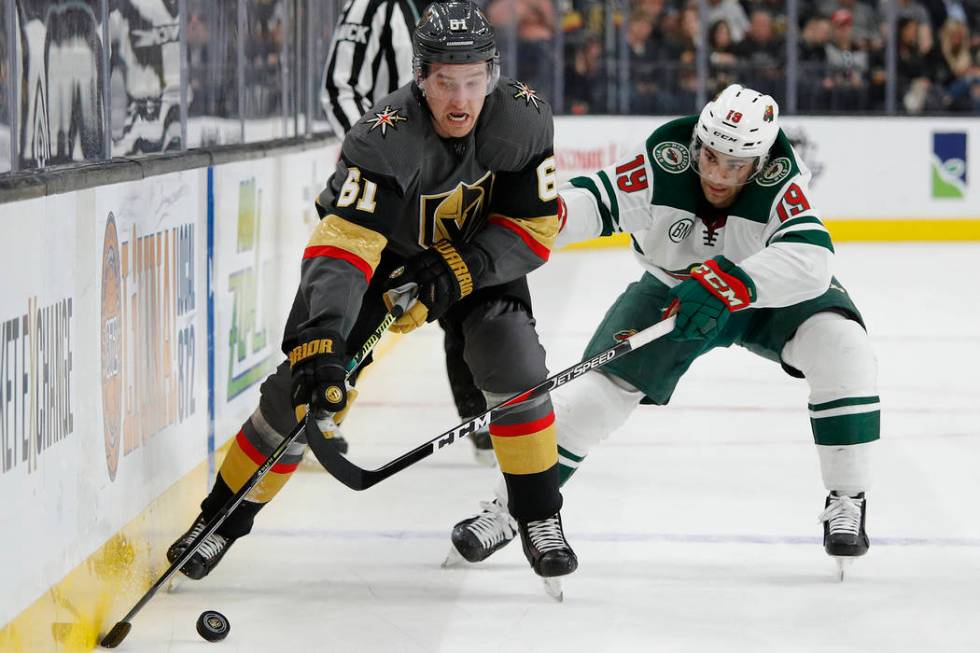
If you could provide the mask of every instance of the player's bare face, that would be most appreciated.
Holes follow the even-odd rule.
[[[716,208],[725,208],[732,204],[742,187],[748,180],[753,171],[754,158],[734,157],[720,153],[706,146],[702,146],[699,153],[698,168],[700,176],[700,183],[706,199]]]
[[[433,64],[429,74],[423,82],[423,88],[437,134],[443,137],[459,138],[467,135],[474,127],[484,104],[489,78],[488,67],[486,63],[479,62],[471,64]]]

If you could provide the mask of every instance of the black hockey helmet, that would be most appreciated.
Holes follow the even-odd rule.
[[[415,80],[420,87],[428,74],[430,65],[434,63],[461,64],[487,62],[490,80],[488,84],[487,95],[493,90],[499,78],[499,52],[496,45],[494,28],[479,7],[471,1],[433,2],[423,13],[417,24],[413,35],[414,67]]]

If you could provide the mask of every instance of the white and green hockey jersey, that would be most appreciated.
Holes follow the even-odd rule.
[[[573,178],[561,190],[568,217],[556,244],[560,245],[621,232],[631,233],[633,248],[645,270],[671,287],[690,277],[690,269],[720,253],[740,266],[755,282],[757,293],[756,308],[788,306],[819,296],[830,286],[834,248],[829,234],[809,199],[810,172],[798,157],[781,129],[765,170],[743,188],[730,208],[715,210],[705,200],[697,173],[691,167],[690,143],[697,115],[674,120],[657,129],[647,140],[615,165],[587,176]]]

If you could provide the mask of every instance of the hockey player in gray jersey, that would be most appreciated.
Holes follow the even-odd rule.
[[[438,2],[427,8],[414,33],[415,81],[382,98],[346,135],[338,168],[317,203],[324,215],[304,251],[300,286],[286,325],[283,349],[288,358],[261,386],[260,406],[239,431],[195,522],[171,547],[167,556],[173,561],[291,430],[307,408],[330,415],[343,410],[347,402],[345,371],[349,352],[357,352],[386,313],[383,290],[416,283],[419,299],[391,328],[404,332],[448,315],[463,326],[466,346],[465,355],[477,385],[494,405],[546,379],[545,356],[536,333],[523,276],[546,261],[558,230],[558,206],[551,109],[521,84],[501,78],[493,30],[481,12],[470,2]],[[575,571],[577,559],[564,537],[559,512],[557,441],[549,396],[522,401],[490,423],[491,436],[529,562],[538,575],[555,578]],[[181,570],[196,579],[210,572],[236,539],[248,533],[260,508],[270,501],[294,471],[307,444],[298,441]]]
[[[778,126],[778,107],[773,98],[734,84],[705,106],[701,114],[667,122],[614,167],[574,179],[559,192],[567,210],[567,221],[557,240],[559,245],[618,232],[631,233],[633,252],[646,272],[614,302],[586,348],[586,358],[611,347],[619,335],[635,333],[676,312],[676,323],[670,337],[658,339],[555,392],[561,481],[566,481],[597,443],[621,426],[639,403],[667,404],[677,383],[695,359],[714,348],[738,344],[781,365],[790,376],[805,378],[810,387],[809,416],[827,495],[823,514],[825,552],[840,559],[863,555],[869,548],[865,519],[872,445],[879,437],[879,404],[876,386],[876,361],[860,314],[841,284],[832,275],[834,247],[808,192],[809,173]],[[470,561],[480,561],[513,539],[513,524],[500,498],[485,504],[481,513],[456,525],[451,536],[455,551]]]
[[[353,0],[345,4],[334,33],[329,56],[324,69],[324,79],[321,103],[337,135],[342,137],[359,122],[360,117],[379,99],[414,80],[412,31],[419,16],[429,0]],[[460,418],[466,420],[486,410],[485,398],[475,384],[471,372],[464,359],[464,344],[461,324],[445,316],[437,322],[445,333],[446,367],[452,393]],[[492,466],[496,464],[488,429],[482,428],[469,436],[477,462]],[[334,440],[341,452],[346,453],[347,443],[337,428]],[[373,359],[369,356],[350,380],[352,386]],[[351,386],[348,396],[348,410],[354,402],[358,390]],[[339,427],[345,415],[337,414],[334,423]],[[310,452],[307,456],[311,461],[315,460]]]

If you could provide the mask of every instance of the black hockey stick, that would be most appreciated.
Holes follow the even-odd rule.
[[[131,630],[131,620],[168,581],[193,555],[203,543],[231,514],[250,492],[282,457],[290,446],[303,430],[306,422],[315,424],[315,420],[308,414],[308,418],[298,423],[239,490],[208,523],[204,529],[184,552],[146,592],[125,616],[100,641],[101,646],[107,648],[115,648],[122,642]],[[347,378],[355,371],[374,348],[387,330],[403,312],[411,296],[399,299],[365,343],[359,353],[352,358],[347,367]]]
[[[309,444],[317,459],[328,472],[349,488],[359,491],[367,489],[427,457],[436,451],[457,441],[485,427],[507,407],[551,391],[648,343],[667,334],[673,329],[675,318],[671,316],[618,342],[615,346],[588,359],[580,362],[550,377],[536,386],[505,401],[437,436],[386,464],[372,470],[362,468],[349,461],[322,437],[308,437]]]

